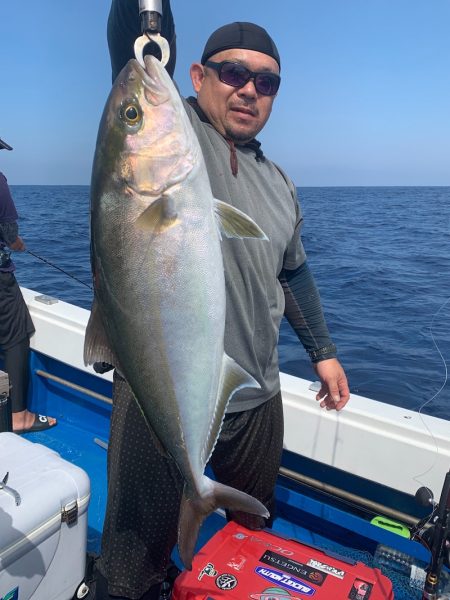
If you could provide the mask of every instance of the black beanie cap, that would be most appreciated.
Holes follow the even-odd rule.
[[[213,32],[207,41],[201,59],[203,66],[211,56],[219,52],[224,50],[237,48],[257,51],[265,54],[275,59],[280,67],[280,57],[275,43],[265,29],[253,23],[247,22],[235,22],[223,26]]]

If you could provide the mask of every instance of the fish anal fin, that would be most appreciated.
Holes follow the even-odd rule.
[[[118,367],[117,360],[110,346],[101,315],[97,300],[94,298],[89,320],[86,329],[84,347],[84,362],[86,366],[91,365],[97,362],[104,362]]]
[[[217,223],[220,233],[229,238],[255,238],[268,241],[267,237],[260,227],[247,215],[238,209],[218,199],[214,199],[214,210]]]
[[[177,213],[174,200],[172,199],[170,195],[162,195],[151,203],[149,207],[140,215],[136,221],[136,225],[143,230],[155,233],[161,233],[174,226],[180,223],[180,220]]]
[[[221,428],[227,406],[229,401],[235,392],[245,387],[260,388],[258,382],[244,369],[234,361],[231,357],[224,353],[222,361],[222,366],[220,379],[218,389],[218,395],[215,412],[213,416],[207,439],[202,454],[203,464],[207,463],[211,455],[217,440],[218,433]]]

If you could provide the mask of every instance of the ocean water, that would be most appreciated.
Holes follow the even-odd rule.
[[[329,187],[325,188],[298,188],[305,221],[302,237],[309,262],[318,284],[327,321],[349,379],[351,391],[377,400],[450,420],[450,385],[447,380],[447,367],[450,358],[450,187]],[[40,258],[27,253],[15,254],[16,274],[19,284],[89,309],[92,301],[89,249],[89,188],[85,186],[12,186],[12,192],[20,217],[20,231],[28,250]],[[309,379],[315,378],[304,350],[287,323],[283,322],[280,334],[280,363],[282,371]]]

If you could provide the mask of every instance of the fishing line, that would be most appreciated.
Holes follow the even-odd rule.
[[[444,371],[445,375],[444,382],[437,392],[428,400],[421,405],[418,412],[421,413],[423,408],[436,399],[446,385],[448,380],[448,370],[446,362],[444,357],[436,341],[435,337],[433,333],[433,328],[435,320],[439,314],[446,306],[450,301],[450,296],[441,306],[438,310],[433,317],[429,328],[432,341],[441,359],[444,366]]]
[[[425,407],[436,399],[445,387],[448,381],[448,368],[446,362],[433,333],[433,327],[436,319],[441,312],[450,302],[450,296],[444,302],[437,311],[432,318],[429,329],[431,338],[444,366],[444,382],[434,395],[423,403],[419,408],[418,413],[420,416],[422,423],[430,435],[435,445],[435,459],[432,465],[425,471],[412,478],[421,485],[425,484],[419,479],[428,474],[435,466],[437,462],[437,457],[439,453],[439,448],[435,437],[423,418],[422,411]]]
[[[93,289],[92,286],[86,283],[79,279],[75,276],[67,272],[61,268],[42,257],[34,253],[27,249],[25,251],[29,254],[63,273],[67,276],[70,277],[91,290]]]

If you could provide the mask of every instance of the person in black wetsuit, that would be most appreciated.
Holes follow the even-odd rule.
[[[341,410],[350,398],[347,380],[326,326],[316,285],[308,266],[300,235],[302,221],[295,186],[282,170],[265,156],[255,136],[261,131],[269,117],[278,88],[281,61],[275,43],[264,29],[252,23],[231,23],[214,32],[206,43],[201,60],[191,66],[191,78],[197,97],[185,100],[184,105],[203,152],[214,197],[237,207],[255,220],[271,241],[263,244],[224,239],[222,245],[225,271],[227,311],[225,333],[225,351],[259,382],[261,389],[242,389],[231,399],[219,438],[211,459],[211,465],[217,480],[249,493],[265,504],[271,514],[269,521],[253,515],[233,512],[229,517],[252,529],[271,525],[275,510],[274,490],[281,459],[283,439],[283,417],[278,366],[277,342],[281,317],[285,314],[308,354],[322,386],[317,398],[323,408]],[[98,563],[97,598],[157,599],[177,536],[178,516],[183,482],[174,461],[164,453],[156,436],[148,427],[126,381],[116,371],[114,375],[113,408],[108,455],[108,498],[100,559]],[[133,57],[133,42],[141,34],[137,0],[113,0],[108,21],[108,39],[114,80],[127,61]],[[173,77],[176,54],[174,25],[169,0],[163,0],[162,36],[170,42],[171,58],[166,68]]]
[[[4,370],[8,373],[11,392],[12,428],[15,433],[25,433],[33,431],[41,431],[56,425],[56,420],[47,416],[34,414],[27,409],[27,395],[29,376],[29,340],[34,331],[34,327],[28,310],[14,275],[15,266],[10,256],[10,250],[17,251],[25,251],[25,245],[22,239],[18,234],[17,213],[6,178],[0,171],[0,355],[3,360]],[[13,150],[10,146],[0,139],[0,149]]]

